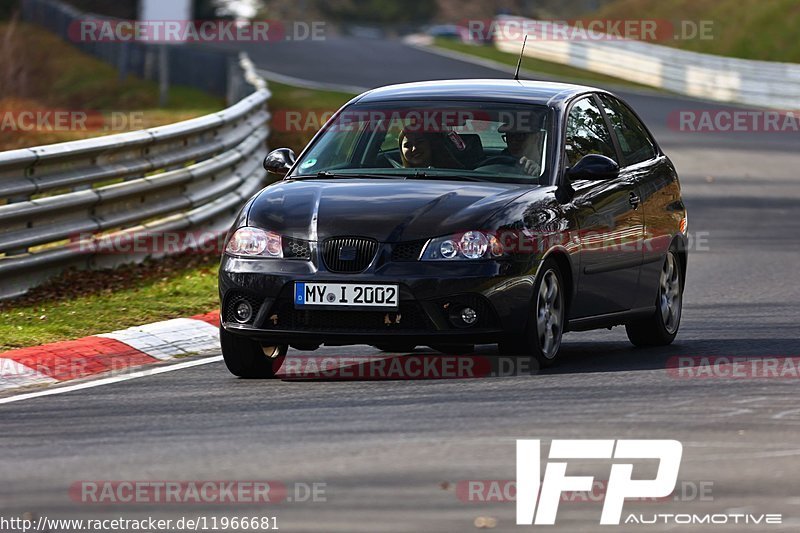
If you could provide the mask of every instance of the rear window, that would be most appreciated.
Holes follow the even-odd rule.
[[[612,127],[612,131],[619,143],[624,160],[624,165],[631,165],[655,158],[657,154],[654,142],[644,126],[628,107],[617,99],[604,95],[599,95]]]

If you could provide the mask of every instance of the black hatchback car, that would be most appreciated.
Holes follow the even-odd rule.
[[[406,351],[423,344],[447,353],[468,350],[475,344],[497,343],[502,353],[532,356],[545,366],[556,360],[563,332],[625,325],[629,339],[637,346],[669,344],[679,328],[687,257],[687,220],[676,170],[635,112],[619,98],[603,90],[576,85],[506,80],[455,80],[396,85],[371,90],[351,100],[330,119],[297,159],[290,149],[274,149],[263,162],[267,171],[284,176],[247,201],[229,232],[219,274],[222,352],[229,371],[242,377],[272,377],[288,346],[309,351],[322,345],[370,344],[388,351]]]

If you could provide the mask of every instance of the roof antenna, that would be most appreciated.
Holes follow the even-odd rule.
[[[527,39],[527,33],[524,37],[523,43],[521,49],[519,58],[516,67],[514,75],[514,79],[515,81],[519,81],[519,72],[523,55],[525,46]]]

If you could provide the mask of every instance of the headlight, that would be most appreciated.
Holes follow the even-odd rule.
[[[484,256],[488,248],[488,239],[483,233],[475,231],[469,231],[463,235],[459,243],[459,247],[462,254],[469,259],[478,259]]]
[[[225,250],[227,254],[249,257],[258,257],[283,258],[283,250],[281,236],[276,233],[252,227],[241,227],[234,232],[227,244]]]
[[[453,235],[431,239],[426,244],[421,260],[433,261],[438,260],[468,260],[497,258],[504,255],[504,250],[499,240],[492,234],[479,231],[469,231],[462,234]]]

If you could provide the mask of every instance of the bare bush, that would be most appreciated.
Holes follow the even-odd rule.
[[[0,46],[0,98],[25,96],[28,86],[29,69],[26,63],[26,56],[25,51],[18,37],[19,31],[19,14],[15,12],[3,30],[0,26],[0,39],[2,39],[2,46]]]

